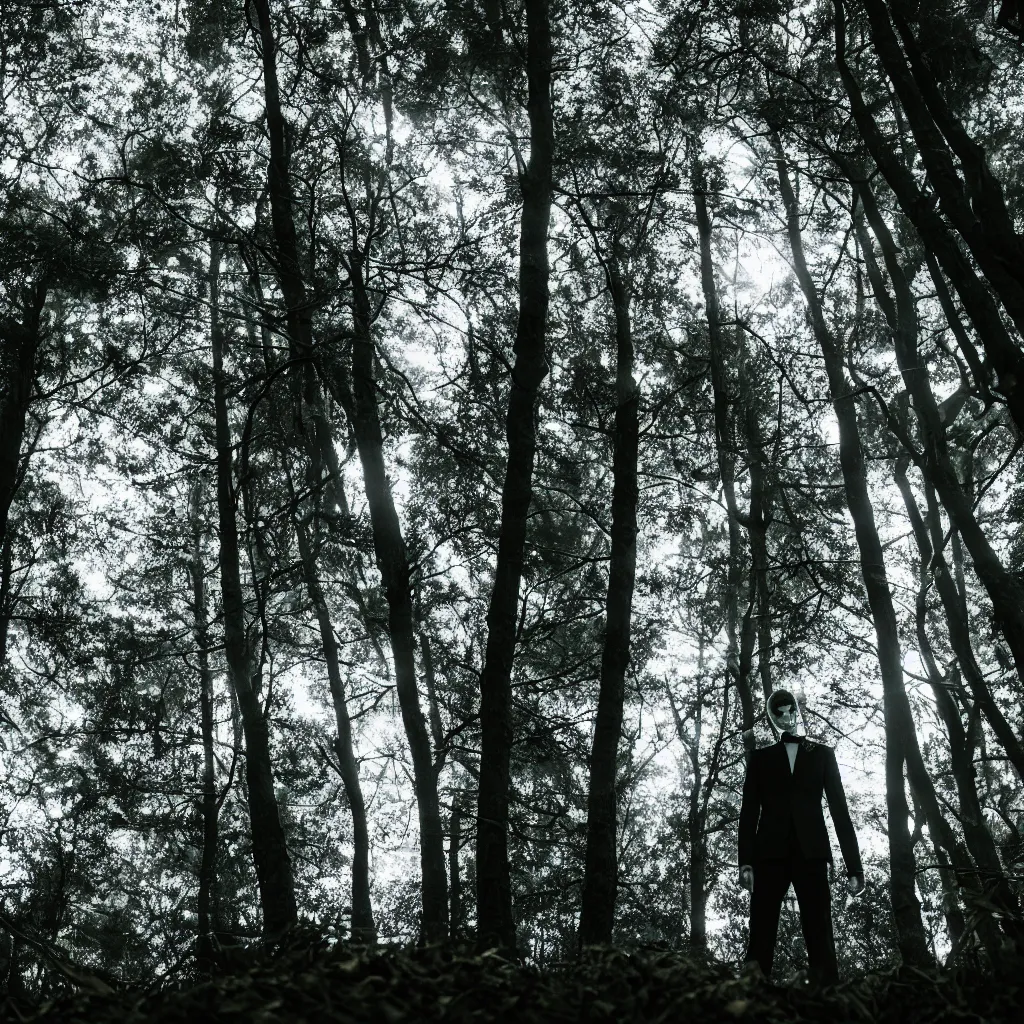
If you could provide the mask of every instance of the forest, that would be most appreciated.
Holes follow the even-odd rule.
[[[249,948],[305,929],[329,945],[466,948],[538,969],[557,969],[590,947],[687,955],[735,974],[745,954],[749,897],[737,880],[737,824],[746,762],[774,740],[765,701],[779,687],[794,692],[806,733],[835,750],[865,866],[866,890],[850,897],[837,854],[832,910],[843,977],[903,967],[995,969],[1024,939],[1024,4],[996,0],[0,0],[0,998],[38,1002],[84,976],[102,988],[208,976]],[[807,959],[793,896],[784,904],[775,971],[789,978]]]

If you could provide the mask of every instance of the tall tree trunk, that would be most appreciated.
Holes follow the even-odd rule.
[[[204,490],[198,481],[192,488],[191,499],[192,556],[189,566],[192,584],[194,632],[198,653],[200,693],[200,727],[203,750],[203,777],[200,810],[202,825],[202,849],[198,883],[196,959],[202,971],[212,971],[216,958],[215,934],[218,917],[216,904],[219,809],[216,783],[214,749],[213,674],[210,665],[209,653],[211,646],[209,631],[205,568],[202,557],[200,513]]]
[[[945,542],[937,508],[932,508],[934,489],[930,483],[925,486],[929,499],[928,529],[934,549],[930,565],[946,617],[951,644],[974,697],[1019,775],[1024,779],[1024,747],[994,700],[974,655],[967,606],[963,595],[962,558],[957,564],[959,584],[951,577],[943,552]],[[900,316],[908,321],[903,330],[917,334],[916,308],[909,287],[905,281],[894,243],[866,185],[862,193],[870,205],[878,232],[886,239],[887,265],[895,275],[892,280],[899,283],[898,300],[894,301],[889,295],[866,236],[862,232],[862,247],[871,282],[881,308],[895,337],[900,328]],[[970,494],[961,486],[947,449],[945,456],[947,479],[951,478],[962,497],[962,502],[973,519],[973,503]],[[896,479],[908,508],[920,519],[920,514],[906,478],[905,469],[897,473]],[[916,344],[904,343],[904,355],[912,366],[917,359]],[[926,479],[930,479],[928,460],[919,458],[918,462]],[[952,547],[955,554],[959,549],[959,532],[953,530]],[[906,379],[919,386],[918,373],[909,373]],[[843,169],[854,179],[862,177],[848,166]],[[937,268],[931,267],[932,278],[938,283]],[[925,450],[934,454],[937,448],[931,444]],[[940,419],[937,429],[942,430],[944,426]],[[906,356],[908,346],[913,354]]]
[[[374,349],[371,334],[371,305],[366,291],[364,253],[356,247],[348,255],[352,283],[354,332],[352,351],[353,405],[353,427],[362,468],[376,558],[389,608],[388,623],[400,709],[413,763],[413,780],[418,809],[422,896],[422,937],[427,942],[443,940],[447,935],[448,903],[443,831],[429,734],[420,704],[416,674],[414,624],[410,572],[404,539],[384,463],[382,434],[377,401]]]
[[[254,666],[246,630],[232,466],[232,441],[228,415],[227,386],[223,358],[223,345],[219,313],[220,244],[212,240],[209,273],[217,467],[217,498],[220,535],[219,558],[229,684],[238,702],[246,748],[246,784],[250,818],[253,855],[263,915],[264,934],[270,940],[298,922],[292,868],[275,793],[268,725],[258,692],[258,671]]]
[[[990,598],[996,620],[1013,654],[1019,677],[1024,681],[1024,590],[1002,564],[977,521],[971,502],[966,498],[950,456],[943,422],[929,382],[927,367],[920,358],[916,301],[900,261],[899,252],[866,180],[855,182],[868,223],[879,244],[892,287],[894,301],[885,301],[886,289],[869,244],[864,249],[874,290],[892,331],[897,361],[912,400],[923,448],[919,453],[910,440],[904,439],[907,449],[929,484],[934,487],[957,532],[963,539],[973,559],[975,570]]]
[[[25,297],[23,323],[11,318],[0,321],[0,434],[0,548],[6,541],[9,510],[22,478],[21,451],[28,409],[34,387],[36,358],[41,339],[41,317],[47,294],[46,286],[38,284]]]
[[[750,611],[756,616],[758,668],[763,696],[766,702],[772,691],[771,661],[772,651],[771,618],[771,596],[769,592],[767,531],[772,502],[767,480],[768,470],[766,463],[764,442],[756,404],[750,399],[744,412],[743,421],[750,467],[751,491],[747,528],[752,560],[752,591]]]
[[[922,966],[932,961],[922,921],[920,903],[915,890],[916,864],[912,838],[907,824],[909,814],[903,770],[907,746],[915,735],[904,683],[896,617],[888,584],[882,547],[879,539],[868,489],[864,457],[859,433],[853,389],[845,376],[838,344],[826,324],[817,291],[806,264],[801,237],[799,211],[779,141],[775,139],[778,179],[787,217],[787,228],[797,277],[803,292],[813,332],[822,352],[839,430],[840,461],[847,501],[854,524],[866,592],[875,628],[880,672],[882,677],[886,751],[885,768],[891,895],[899,949],[905,963]]]
[[[444,746],[445,740],[438,699],[436,676],[432,648],[425,622],[419,630],[419,639],[424,678],[428,702],[428,718],[435,754],[435,771],[440,772],[445,754]]]
[[[990,389],[989,372],[964,326],[954,303],[944,276],[932,251],[925,251],[925,257],[945,319],[951,330],[959,348],[971,371],[976,392],[982,400],[986,412],[994,402]]]
[[[965,940],[966,921],[959,902],[959,892],[955,876],[944,850],[937,842],[934,846],[942,894],[942,902],[943,914],[951,944],[950,954],[961,949]],[[953,960],[948,954],[943,966],[948,966]]]
[[[965,889],[981,896],[981,886],[969,850],[956,834],[939,805],[933,782],[924,763],[915,735],[914,742],[907,744],[907,775],[914,796],[915,806],[915,816],[922,813],[936,850],[940,847],[945,851],[957,883]],[[996,925],[990,914],[985,913],[978,923],[978,933],[992,958],[998,956],[1000,942]],[[921,646],[922,657],[930,658],[930,648],[926,643]]]
[[[462,882],[460,869],[459,854],[462,844],[462,814],[458,795],[456,795],[451,812],[449,834],[449,882],[450,904],[449,932],[452,942],[461,940],[463,929]]]
[[[331,426],[324,408],[314,363],[311,309],[303,272],[293,210],[295,202],[290,173],[288,127],[281,105],[276,56],[277,48],[270,8],[270,0],[254,0],[263,71],[267,126],[270,151],[267,174],[274,242],[272,264],[286,306],[285,321],[289,343],[289,356],[296,364],[290,374],[294,396],[295,418],[310,456],[326,463],[331,474],[328,486],[340,512],[348,512],[339,476]],[[258,269],[251,267],[252,289],[258,297],[261,292]],[[344,405],[346,413],[351,414],[351,402]]]
[[[707,839],[701,811],[703,790],[701,773],[700,752],[703,718],[703,694],[698,676],[694,720],[694,734],[692,739],[686,735],[685,727],[671,690],[668,694],[677,736],[684,747],[690,762],[693,778],[687,802],[687,827],[689,838],[688,864],[689,898],[689,947],[696,951],[704,951],[707,947]],[[703,643],[701,642],[698,657],[698,673],[702,672],[703,654]]]
[[[502,493],[502,510],[494,584],[487,616],[488,636],[480,682],[481,757],[477,815],[477,942],[480,949],[496,947],[511,955],[516,946],[508,852],[510,762],[512,738],[511,675],[514,658],[517,616],[536,443],[535,415],[538,390],[548,371],[545,346],[549,292],[548,231],[552,199],[553,124],[551,107],[552,51],[549,0],[526,0],[528,112],[530,127],[530,157],[519,179],[523,198],[521,221],[519,273],[519,312],[506,427],[508,455]]]
[[[270,0],[252,0],[257,17],[257,28],[263,71],[266,116],[270,153],[267,175],[274,243],[274,268],[286,307],[285,319],[292,358],[307,358],[312,347],[311,311],[303,276],[293,215],[294,199],[289,167],[289,145],[287,125],[281,105],[276,57],[277,48],[270,8]],[[293,374],[293,380],[300,381],[302,374]]]
[[[714,399],[714,416],[717,457],[728,517],[729,556],[724,591],[728,675],[736,686],[742,711],[742,725],[744,741],[748,754],[754,747],[754,710],[749,678],[752,644],[744,652],[746,664],[742,663],[738,637],[739,601],[742,573],[742,550],[741,527],[735,489],[736,435],[733,407],[736,397],[731,394],[727,368],[730,361],[723,331],[711,249],[712,227],[706,200],[706,171],[698,159],[692,169],[693,190],[701,253],[701,281],[708,321],[710,374]]]
[[[9,628],[15,602],[11,592],[13,576],[13,531],[6,531],[0,549],[0,670],[6,665],[9,634]]]
[[[931,251],[958,293],[999,379],[998,386],[1019,429],[1024,433],[1024,355],[1005,327],[994,299],[962,251],[928,196],[919,188],[910,171],[896,156],[878,128],[846,59],[846,21],[844,0],[835,0],[835,45],[838,70],[851,104],[852,113],[869,152],[893,191],[901,208],[917,230],[926,249]]]
[[[1019,907],[1002,870],[991,834],[985,825],[978,798],[971,759],[972,753],[958,712],[935,662],[927,632],[927,596],[930,580],[926,564],[922,564],[916,604],[917,634],[922,661],[950,742],[950,760],[957,792],[958,811],[942,801],[963,828],[964,842],[959,841],[946,815],[936,806],[935,811],[940,817],[940,824],[929,823],[929,831],[948,852],[958,885],[979,910],[975,928],[992,961],[997,962],[1002,956],[1002,942],[997,914],[1009,914],[1019,919]],[[972,809],[976,809],[979,817],[973,818]],[[951,930],[950,937],[955,943],[956,937]]]
[[[960,812],[958,816],[970,855],[982,876],[974,882],[975,890],[990,887],[992,901],[1011,929],[1020,916],[1020,907],[1002,868],[992,835],[987,826],[977,789],[973,763],[973,750],[956,705],[939,672],[926,631],[926,594],[933,578],[937,583],[942,575],[951,584],[942,555],[934,549],[932,539],[937,531],[941,542],[941,524],[929,531],[921,514],[906,475],[908,457],[897,462],[896,481],[903,497],[919,552],[921,579],[917,602],[917,630],[920,649],[938,711],[945,727],[950,749],[950,762],[957,791]],[[938,507],[930,502],[929,519],[938,520]],[[990,940],[985,942],[995,956],[999,951]],[[947,590],[946,598],[939,594],[944,606],[949,600],[948,587],[942,587]]]
[[[317,619],[335,715],[337,737],[334,746],[343,785],[352,817],[353,833],[352,892],[351,931],[353,942],[374,944],[377,937],[371,902],[369,871],[370,844],[366,808],[359,777],[359,768],[354,749],[338,646],[325,595],[319,579],[315,554],[306,524],[296,514],[294,522],[306,587]]]
[[[443,939],[447,933],[447,899],[443,839],[429,739],[419,704],[415,668],[409,569],[401,528],[385,472],[375,379],[370,304],[365,288],[365,254],[356,244],[350,253],[355,337],[353,344],[353,388],[350,412],[364,477],[374,539],[375,554],[389,606],[389,628],[401,714],[410,747],[420,829],[422,900],[422,937],[429,942]],[[287,308],[286,320],[294,358],[311,359],[312,339],[310,312],[302,273],[292,211],[294,201],[289,174],[286,124],[281,110],[275,58],[276,46],[268,0],[254,0],[259,24],[271,152],[268,174],[276,254],[275,267]],[[319,391],[314,395],[308,384],[310,370],[306,366],[298,379],[306,381],[305,396],[313,401],[314,427],[318,426]],[[327,438],[321,436],[312,443],[326,452]]]
[[[978,707],[985,716],[1019,776],[1024,779],[1024,747],[994,699],[973,652],[970,626],[960,592],[950,573],[942,548],[944,537],[937,506],[932,508],[929,500],[927,532],[904,471],[897,471],[896,481],[901,491],[920,547],[924,542],[930,552],[928,560],[929,570],[942,604],[948,629],[951,646]],[[920,535],[916,524],[920,521]]]
[[[882,0],[862,0],[870,25],[875,49],[905,112],[930,181],[938,196],[938,207],[965,240],[986,277],[1020,331],[1024,336],[1024,247],[1006,207],[1001,186],[992,173],[982,147],[975,144],[948,105],[907,21],[899,15],[899,5],[888,5]],[[890,18],[890,8],[910,59],[909,69]],[[964,172],[964,182],[959,178],[957,162]]]
[[[616,252],[606,260],[607,281],[614,309],[617,354],[616,371],[616,405],[614,429],[611,547],[598,705],[590,761],[586,850],[579,937],[580,945],[611,944],[618,879],[616,842],[617,838],[617,756],[622,724],[625,675],[629,661],[632,603],[635,583],[638,497],[639,388],[634,377],[634,352],[631,329],[630,288],[622,281],[622,269]]]
[[[709,760],[707,773],[702,776],[700,759],[703,730],[703,702],[706,695],[700,682],[705,676],[704,635],[698,634],[697,685],[694,701],[694,732],[692,738],[687,736],[683,720],[670,689],[668,695],[677,736],[685,749],[693,772],[693,782],[690,789],[687,808],[687,828],[689,835],[688,873],[689,879],[689,947],[700,953],[707,950],[708,853],[709,847],[708,824],[711,795],[717,790],[727,739],[726,727],[729,721],[729,686],[724,688],[718,723],[718,732]]]

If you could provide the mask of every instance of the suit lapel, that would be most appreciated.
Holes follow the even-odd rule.
[[[794,766],[794,775],[799,771],[802,773],[807,771],[811,766],[814,756],[813,752],[813,747],[808,751],[806,740],[798,746],[798,750]]]
[[[789,757],[786,745],[783,741],[779,740],[776,745],[780,749],[781,762],[786,774],[794,778],[801,769],[803,763],[808,755],[804,748],[803,743],[797,745],[796,754],[792,769],[790,768]]]

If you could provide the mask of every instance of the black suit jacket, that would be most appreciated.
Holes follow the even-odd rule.
[[[826,795],[848,874],[863,874],[856,835],[851,820],[833,748],[808,740],[798,748],[794,766],[791,772],[786,746],[780,741],[773,745],[755,750],[751,754],[744,783],[739,825],[739,865],[753,865],[760,859],[783,858],[788,855],[791,834],[794,830],[804,857],[832,860],[832,850],[823,815],[822,796]]]

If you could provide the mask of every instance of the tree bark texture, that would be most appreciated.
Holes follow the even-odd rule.
[[[867,484],[864,455],[859,434],[853,389],[845,377],[840,350],[824,319],[821,304],[804,256],[798,208],[781,147],[776,139],[778,179],[787,217],[787,226],[796,275],[805,298],[812,329],[823,356],[839,430],[840,462],[848,506],[853,520],[866,592],[875,628],[882,685],[886,751],[885,762],[887,823],[890,853],[890,888],[899,949],[905,963],[922,966],[932,961],[921,916],[921,906],[915,890],[916,866],[913,842],[907,823],[909,814],[903,771],[908,745],[915,735],[904,683],[896,617]]]
[[[462,879],[460,869],[459,854],[462,844],[462,815],[458,796],[455,797],[450,815],[449,842],[449,883],[450,905],[449,932],[452,941],[459,941],[463,931],[463,912]]]
[[[771,595],[769,591],[767,533],[772,503],[768,482],[768,465],[765,456],[765,446],[757,409],[754,401],[749,401],[743,415],[744,434],[748,452],[751,483],[750,507],[747,520],[747,529],[751,552],[752,568],[752,592],[748,614],[756,617],[758,668],[763,698],[767,701],[772,691],[771,659],[772,653],[771,612]]]
[[[991,899],[1008,923],[1020,919],[1020,907],[1002,868],[993,838],[985,820],[977,788],[973,762],[973,745],[969,740],[957,707],[938,670],[926,631],[927,595],[933,580],[937,582],[941,574],[952,584],[942,556],[933,547],[930,532],[921,513],[906,474],[908,459],[904,458],[897,463],[895,477],[906,507],[920,555],[920,582],[917,600],[917,630],[920,649],[937,709],[945,727],[950,749],[950,763],[957,792],[959,807],[958,819],[963,830],[967,848],[980,874],[975,881],[975,890],[990,889]],[[947,596],[941,599],[948,619],[948,587]],[[938,507],[929,511],[929,518],[938,518]],[[989,942],[991,952],[996,955],[999,951]]]
[[[349,255],[353,292],[354,339],[352,348],[353,424],[369,508],[375,555],[388,605],[388,625],[401,715],[410,749],[419,822],[422,899],[422,934],[425,941],[440,941],[447,937],[448,903],[443,831],[429,734],[419,698],[415,661],[415,638],[410,572],[404,539],[384,463],[383,442],[378,405],[370,301],[366,290],[364,253],[354,248]]]
[[[928,562],[946,617],[951,645],[977,705],[985,716],[1020,777],[1024,779],[1024,747],[994,700],[974,655],[967,607],[963,596],[962,559],[956,562],[958,582],[951,576],[943,551],[945,541],[932,486],[926,483],[928,503],[927,532],[906,477],[905,466],[901,472],[898,465],[896,479],[903,496],[919,545],[926,545],[929,551]],[[879,296],[885,314],[895,332],[899,317],[897,306],[886,294],[883,281],[870,253],[870,247],[865,243],[864,248],[874,287]],[[945,289],[940,272],[929,253],[928,258],[930,271],[941,298]],[[957,322],[948,293],[942,304],[956,332]],[[903,294],[905,315],[912,319],[916,315],[910,295]],[[954,556],[959,550],[959,535],[954,529],[951,540]],[[948,719],[950,710],[943,701],[939,703],[944,719]],[[974,504],[966,491],[963,496],[968,509]],[[884,222],[879,218],[881,232],[888,237]],[[889,251],[894,255],[895,245],[888,239]],[[898,260],[893,261],[899,276]],[[965,349],[965,342],[961,339],[960,348]],[[952,719],[946,723],[952,730]]]
[[[447,933],[447,894],[442,833],[429,741],[419,703],[415,668],[409,569],[401,529],[384,466],[375,377],[369,301],[365,286],[365,254],[355,245],[350,256],[353,290],[354,339],[353,344],[353,389],[348,407],[362,466],[371,519],[376,558],[389,606],[389,628],[401,714],[410,746],[420,829],[423,913],[422,934],[427,941],[443,940]],[[271,155],[268,172],[275,246],[275,268],[287,309],[286,321],[294,358],[310,359],[312,348],[311,314],[302,272],[292,210],[294,201],[289,172],[287,127],[281,108],[275,56],[276,46],[268,0],[255,0],[261,42]],[[329,462],[334,442],[322,410],[319,389],[311,386],[308,366],[292,379],[304,381],[305,404],[313,419],[307,446]],[[340,509],[344,506],[344,495],[334,500]],[[365,36],[357,22],[355,28],[365,44]]]
[[[9,510],[22,478],[22,447],[28,410],[34,386],[36,357],[41,340],[41,317],[47,292],[41,283],[25,296],[24,315],[21,322],[13,318],[0,319],[0,444],[0,548],[6,541]]]
[[[612,515],[610,564],[605,613],[605,630],[596,721],[590,759],[586,850],[580,924],[580,945],[611,944],[618,879],[617,860],[617,756],[622,724],[625,676],[629,661],[632,608],[636,568],[639,423],[639,389],[635,379],[629,287],[623,280],[617,253],[611,254],[606,261],[607,281],[614,309],[616,344],[616,407],[614,425]]]
[[[1024,335],[1024,247],[1005,204],[1002,188],[989,167],[983,147],[975,143],[947,104],[927,60],[906,20],[900,16],[899,5],[888,5],[882,0],[862,0],[871,28],[874,47],[902,105],[929,178],[938,196],[938,207],[964,239],[986,277],[1020,331]],[[909,68],[890,18],[891,10],[909,59]],[[957,162],[964,173],[963,181],[958,173]]]
[[[517,619],[536,444],[536,405],[539,388],[548,371],[545,345],[549,290],[548,232],[552,199],[553,124],[551,104],[552,52],[549,0],[525,0],[527,39],[528,114],[530,125],[530,158],[520,177],[522,196],[519,273],[519,310],[506,429],[508,455],[502,493],[502,508],[495,578],[487,615],[488,635],[480,684],[481,753],[477,816],[477,942],[480,949],[496,948],[512,954],[516,945],[508,855],[510,764],[512,738],[511,675],[514,658]]]
[[[301,259],[293,212],[295,201],[291,180],[288,126],[282,109],[276,59],[277,45],[273,27],[269,0],[254,0],[262,60],[268,136],[270,149],[267,177],[274,243],[270,257],[286,308],[285,322],[289,341],[289,357],[297,363],[290,373],[296,422],[310,457],[325,462],[331,474],[327,485],[340,512],[346,515],[347,507],[339,476],[332,428],[326,412],[313,360],[312,314]],[[254,274],[256,291],[260,292],[258,273]],[[351,416],[351,406],[344,403],[345,412]]]
[[[200,813],[202,824],[202,848],[198,882],[196,958],[201,970],[208,972],[213,969],[216,958],[215,934],[218,917],[216,904],[219,807],[217,796],[214,750],[213,674],[210,666],[209,653],[211,646],[209,632],[205,569],[202,556],[201,529],[198,513],[202,499],[202,486],[197,483],[192,490],[192,557],[189,567],[192,583],[194,633],[198,654],[200,694],[200,727],[203,750],[203,769]]]
[[[288,128],[282,108],[277,70],[277,43],[274,31],[269,0],[252,0],[256,14],[263,73],[267,127],[270,150],[268,181],[274,242],[272,261],[286,307],[286,324],[292,358],[308,356],[312,345],[311,313],[300,260],[297,236],[293,218],[294,196],[290,177]]]
[[[366,809],[359,776],[359,767],[354,748],[338,645],[325,595],[319,578],[315,554],[306,523],[296,516],[295,528],[307,591],[317,619],[335,716],[337,736],[334,746],[343,786],[352,816],[353,840],[351,937],[355,943],[375,943],[377,938],[370,892],[369,863],[370,844]]]
[[[1020,777],[1024,779],[1024,747],[992,695],[973,651],[970,626],[957,586],[951,575],[942,550],[944,538],[937,507],[928,509],[928,530],[919,535],[917,523],[921,516],[904,471],[896,474],[896,480],[904,499],[919,546],[926,543],[930,553],[928,560],[930,574],[940,598],[945,615],[951,646],[977,705],[983,714]],[[921,531],[925,522],[921,519]]]
[[[11,592],[13,576],[13,550],[12,531],[7,531],[4,536],[2,547],[0,547],[0,670],[6,664],[9,635],[9,628],[15,602]]]
[[[687,804],[687,827],[689,842],[688,862],[689,888],[689,947],[695,950],[705,950],[707,946],[707,852],[706,821],[702,813],[702,801],[703,791],[700,760],[700,746],[702,731],[703,694],[698,676],[694,720],[694,733],[692,738],[687,736],[684,724],[671,690],[668,694],[677,736],[686,751],[693,774]],[[703,648],[700,649],[699,664],[703,661]]]
[[[212,347],[217,457],[217,501],[220,536],[219,555],[228,677],[239,706],[246,749],[246,779],[254,861],[259,890],[265,936],[271,939],[297,923],[293,874],[275,792],[268,726],[258,695],[252,656],[246,630],[232,466],[233,447],[230,429],[219,310],[220,251],[217,243],[212,241],[210,264],[211,337]]]
[[[1002,563],[979,524],[971,503],[965,495],[950,456],[943,422],[930,385],[927,367],[920,354],[916,300],[902,267],[897,247],[867,182],[862,180],[857,185],[868,223],[879,244],[893,290],[893,302],[880,301],[880,305],[892,331],[897,361],[912,401],[923,449],[919,452],[911,446],[910,454],[930,485],[934,487],[954,527],[970,551],[976,572],[991,600],[995,618],[1012,652],[1019,677],[1024,681],[1024,590]],[[864,251],[876,296],[885,296],[886,289],[870,249],[867,245]]]
[[[753,749],[754,710],[749,677],[752,663],[752,642],[745,644],[742,652],[738,637],[742,547],[740,516],[736,499],[735,478],[736,454],[735,395],[731,389],[727,367],[730,360],[723,331],[712,254],[712,224],[707,206],[705,170],[698,159],[694,164],[692,175],[695,209],[700,241],[702,290],[708,320],[710,373],[714,400],[714,416],[717,457],[728,517],[729,554],[724,593],[727,645],[727,672],[736,686],[742,711],[743,736],[748,752]],[[750,628],[753,622],[744,622]]]
[[[967,258],[939,213],[934,209],[932,198],[923,192],[908,169],[887,143],[866,104],[859,86],[846,60],[846,20],[844,0],[835,0],[835,45],[838,71],[851,104],[851,111],[869,152],[891,188],[901,208],[916,228],[926,249],[932,252],[959,295],[965,310],[973,323],[987,355],[998,376],[998,386],[1019,429],[1024,431],[1024,355],[1004,324],[995,301]]]

